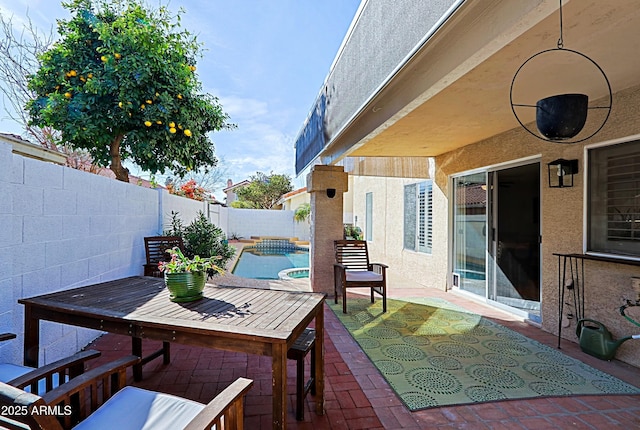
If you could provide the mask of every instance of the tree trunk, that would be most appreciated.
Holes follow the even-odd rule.
[[[111,162],[110,169],[115,173],[116,179],[125,182],[129,182],[129,174],[127,170],[122,165],[120,153],[120,145],[124,137],[124,134],[118,134],[111,143],[110,148]]]

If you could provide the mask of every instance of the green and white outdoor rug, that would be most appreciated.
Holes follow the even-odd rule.
[[[342,305],[327,301],[334,312],[410,410],[511,399],[556,396],[606,394],[640,394],[640,389],[587,365],[560,352],[478,315],[457,309],[449,302],[439,299],[425,299],[387,300],[388,312],[383,314],[380,299],[373,305],[368,298],[348,298],[348,314],[342,314]]]

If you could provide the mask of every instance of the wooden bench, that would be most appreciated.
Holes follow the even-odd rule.
[[[315,330],[307,328],[296,340],[287,353],[287,358],[296,361],[296,420],[300,421],[304,420],[304,400],[309,391],[315,396]],[[310,378],[305,382],[304,359],[311,350]]]

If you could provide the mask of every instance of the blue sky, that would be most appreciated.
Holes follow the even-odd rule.
[[[211,136],[218,155],[223,159],[229,177],[236,183],[259,171],[289,174],[294,180],[295,187],[305,186],[304,177],[294,178],[294,141],[321,87],[359,5],[361,0],[179,0],[161,2],[150,0],[146,3],[154,6],[165,4],[173,11],[184,8],[182,26],[197,36],[204,45],[203,57],[197,63],[197,73],[203,85],[203,91],[217,96],[237,129],[215,133]],[[23,22],[28,15],[37,27],[47,31],[60,18],[66,19],[70,16],[57,0],[0,0],[0,13],[6,16],[13,15],[14,25]],[[0,114],[0,132],[21,133],[20,125],[9,122],[3,110]],[[222,197],[218,190],[217,197]]]

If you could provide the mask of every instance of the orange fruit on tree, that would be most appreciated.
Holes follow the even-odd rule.
[[[72,96],[73,95],[69,92],[67,92],[63,95],[67,98],[71,98]]]
[[[75,70],[71,70],[69,73],[69,77],[70,76],[74,77],[77,76],[77,72]]]
[[[151,121],[145,121],[144,124],[148,127],[150,127],[152,125]]]
[[[175,128],[175,124],[174,122],[170,122],[169,125],[169,127],[174,128]]]
[[[108,61],[108,57],[104,55],[102,57],[101,55],[101,60],[102,62],[106,62]]]
[[[184,133],[187,137],[191,137],[192,134],[190,130],[189,129],[185,129],[184,132]]]
[[[176,128],[174,127],[170,127],[169,130],[169,132],[173,134],[176,133]]]
[[[121,58],[121,54],[119,53],[115,53],[114,56],[116,59],[120,59]]]

